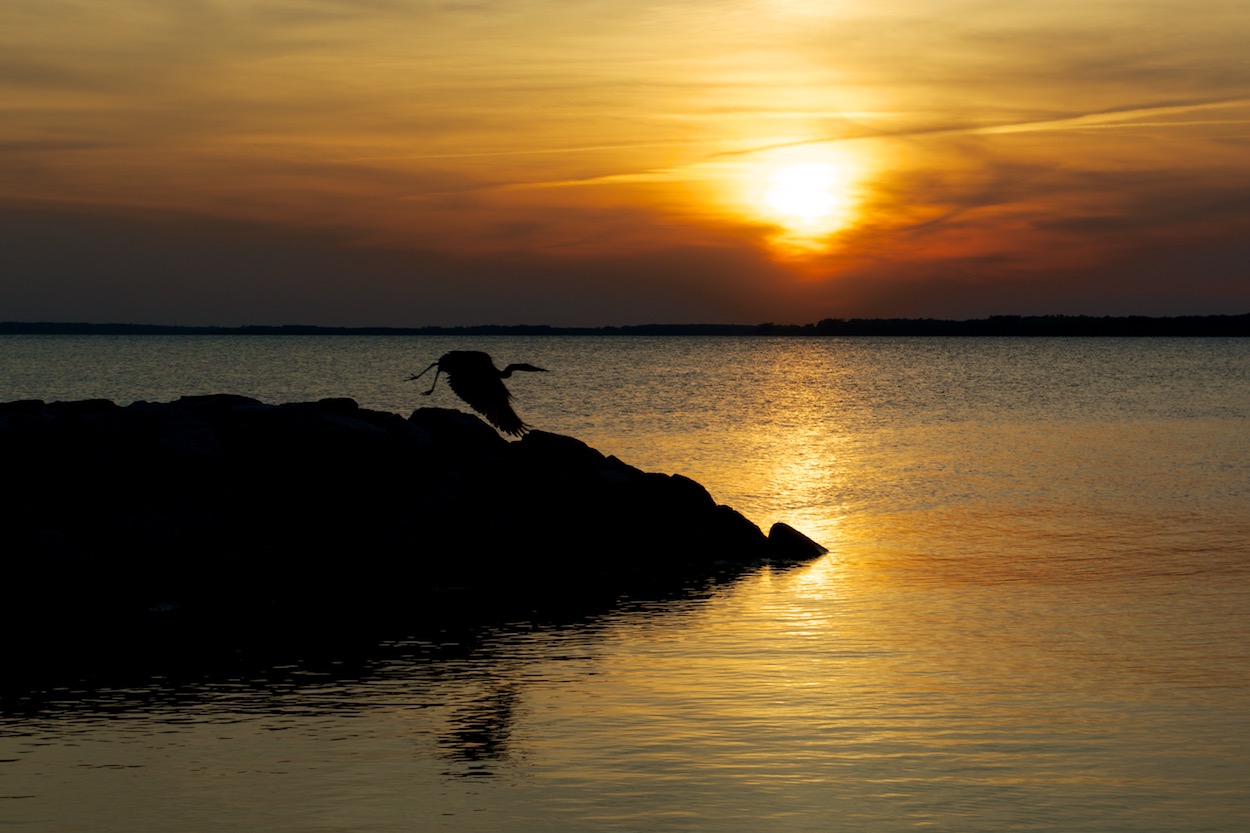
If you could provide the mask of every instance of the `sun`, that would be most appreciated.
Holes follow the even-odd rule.
[[[792,137],[772,137],[759,149],[727,152],[714,159],[680,170],[684,199],[690,199],[692,216],[730,223],[755,244],[761,245],[774,257],[797,266],[807,262],[819,264],[845,241],[845,234],[863,222],[872,202],[873,182],[881,166],[871,150],[857,143],[808,140]]]
[[[747,190],[750,214],[776,228],[769,240],[774,248],[785,254],[818,253],[829,249],[836,234],[852,225],[857,220],[857,184],[862,175],[862,167],[849,155],[829,147],[783,148],[763,156],[747,169]]]
[[[815,228],[831,225],[837,216],[846,212],[847,202],[837,170],[832,164],[819,162],[807,162],[786,165],[775,169],[768,175],[762,197],[764,207],[788,225]]]

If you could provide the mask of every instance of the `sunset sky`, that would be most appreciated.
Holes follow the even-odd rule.
[[[508,0],[4,0],[0,16],[0,320],[200,324],[451,325],[489,323],[605,324],[809,322],[828,317],[886,316],[972,318],[993,314],[1201,314],[1250,312],[1250,8],[1246,0],[991,0]]]

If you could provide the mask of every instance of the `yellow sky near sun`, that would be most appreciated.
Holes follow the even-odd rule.
[[[1205,182],[1214,190],[1250,185],[1250,75],[1243,56],[1250,20],[1244,0],[1208,0],[1201,9],[1168,0],[1060,0],[1042,5],[971,0],[712,0],[708,2],[339,0],[8,0],[0,15],[0,203],[48,203],[179,212],[322,229],[364,246],[581,255],[677,245],[752,245],[807,275],[830,274],[873,259],[1037,256],[1075,263],[1094,256],[1073,244],[1083,227],[1144,229],[1159,221],[1141,202],[1193,201],[1179,235],[1228,221],[1193,192]]]

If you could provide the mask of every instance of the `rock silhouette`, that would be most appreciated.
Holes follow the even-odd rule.
[[[10,636],[54,621],[91,629],[124,620],[145,623],[203,616],[219,622],[297,621],[302,617],[350,619],[381,614],[400,618],[455,596],[457,605],[517,607],[590,594],[616,594],[637,586],[679,585],[691,577],[772,561],[803,561],[825,550],[789,527],[778,525],[769,536],[687,477],[643,472],[570,437],[535,430],[510,443],[478,417],[453,410],[423,407],[409,417],[359,408],[350,398],[272,405],[241,396],[211,395],[121,407],[107,400],[0,403],[0,451],[5,495],[0,506],[6,599],[1,621]]]

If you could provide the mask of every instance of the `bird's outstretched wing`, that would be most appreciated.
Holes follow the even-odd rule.
[[[496,376],[489,376],[478,374],[461,374],[451,373],[449,377],[449,383],[455,393],[475,410],[482,414],[491,424],[504,433],[514,436],[522,436],[530,427],[520,419],[510,405],[511,395],[502,381]]]

